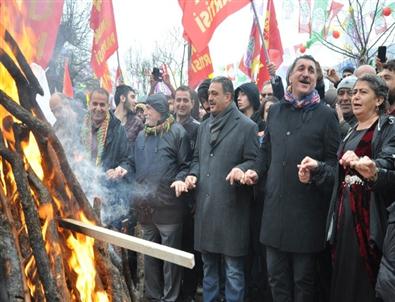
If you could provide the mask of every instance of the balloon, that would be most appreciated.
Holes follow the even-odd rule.
[[[383,15],[385,16],[389,16],[392,12],[391,8],[389,7],[384,7],[383,10]]]
[[[300,46],[299,51],[302,53],[304,53],[306,50],[305,46],[301,45],[303,46]]]
[[[337,39],[341,36],[340,35],[339,31],[334,31],[333,30],[332,35],[335,39]]]

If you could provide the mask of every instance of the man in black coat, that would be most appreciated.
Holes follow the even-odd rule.
[[[201,123],[195,148],[190,173],[185,181],[189,188],[197,188],[197,201],[195,219],[195,249],[201,252],[204,266],[203,291],[203,299],[208,302],[215,301],[219,295],[219,274],[221,266],[221,257],[224,262],[226,279],[225,286],[225,299],[229,302],[241,302],[244,298],[245,283],[244,278],[244,256],[248,255],[249,237],[249,225],[251,190],[247,187],[236,184],[234,180],[246,170],[252,168],[258,149],[257,128],[255,123],[241,113],[233,102],[234,93],[232,81],[224,77],[217,77],[212,80],[209,89],[210,117]]]
[[[315,266],[317,254],[325,249],[325,224],[329,203],[331,189],[313,184],[303,184],[298,181],[297,165],[306,155],[313,154],[322,161],[334,166],[337,160],[336,155],[339,142],[339,126],[335,111],[324,105],[320,100],[319,93],[315,90],[317,79],[317,71],[316,62],[312,56],[303,56],[296,59],[289,69],[288,76],[289,86],[283,100],[279,103],[274,104],[270,107],[262,150],[258,157],[256,169],[261,178],[267,172],[264,207],[262,219],[260,240],[266,246],[269,281],[274,301],[316,302],[315,285],[316,281]],[[247,171],[242,182],[256,181],[257,174],[253,171]]]

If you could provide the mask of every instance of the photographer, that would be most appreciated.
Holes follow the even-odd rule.
[[[171,83],[170,82],[170,78],[165,65],[161,68],[154,67],[150,77],[150,86],[151,84],[149,95],[152,95],[158,93],[162,93],[167,96],[169,96],[172,98],[176,97],[175,96],[175,90]]]

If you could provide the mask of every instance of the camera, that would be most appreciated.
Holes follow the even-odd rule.
[[[154,66],[152,73],[153,77],[155,81],[163,81],[162,71],[159,68],[155,67]]]

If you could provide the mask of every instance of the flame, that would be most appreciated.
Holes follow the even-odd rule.
[[[29,141],[27,142],[22,142],[23,151],[26,158],[33,170],[42,181],[44,177],[44,173],[42,168],[41,155],[36,141],[32,132],[30,132],[29,137]]]
[[[78,276],[76,286],[79,292],[82,301],[91,302],[102,302],[109,301],[109,298],[106,292],[102,291],[95,291],[96,283],[96,274],[94,256],[94,239],[81,234],[77,233],[75,237],[72,233],[67,240],[67,245],[72,251],[72,255],[68,261],[69,266]],[[78,213],[80,220],[86,223],[93,224],[85,216],[82,211]]]
[[[109,295],[96,284],[96,274],[94,254],[94,239],[80,234],[72,234],[67,237],[66,243],[71,255],[67,262],[71,271],[75,272],[77,276],[76,280],[67,280],[75,283],[79,294],[70,292],[72,301],[105,302],[110,300]],[[33,31],[26,24],[23,16],[27,16],[27,2],[18,0],[0,0],[1,17],[0,22],[0,45],[17,65],[17,61],[12,51],[4,39],[6,28],[16,41],[27,61],[31,63],[37,51],[36,38]],[[62,201],[52,196],[54,203],[40,204],[38,196],[32,192],[37,205],[39,204],[39,216],[44,222],[42,230],[46,250],[52,257],[61,255],[61,246],[52,242],[48,236],[48,228],[50,223],[54,218],[55,209],[62,213],[63,209]],[[42,160],[38,144],[31,132],[28,140],[22,142],[25,165],[30,165],[39,178],[44,182],[51,183],[51,175],[43,175]],[[42,285],[38,280],[36,262],[33,255],[24,260],[24,271],[31,296],[34,298],[37,293],[44,293]],[[16,186],[14,176],[10,169],[4,171],[6,163],[0,160],[0,184],[6,193],[12,200],[14,205],[19,205],[19,196]],[[4,66],[0,63],[0,89],[19,104],[18,90],[14,80]],[[8,113],[4,107],[0,106],[0,128],[11,146],[15,143],[14,134],[10,125],[19,120]],[[27,232],[24,211],[20,211],[21,231]],[[90,223],[81,211],[78,216],[83,222]],[[66,187],[66,194],[70,200],[72,196],[70,188]],[[54,264],[54,259],[50,259],[51,263]]]

